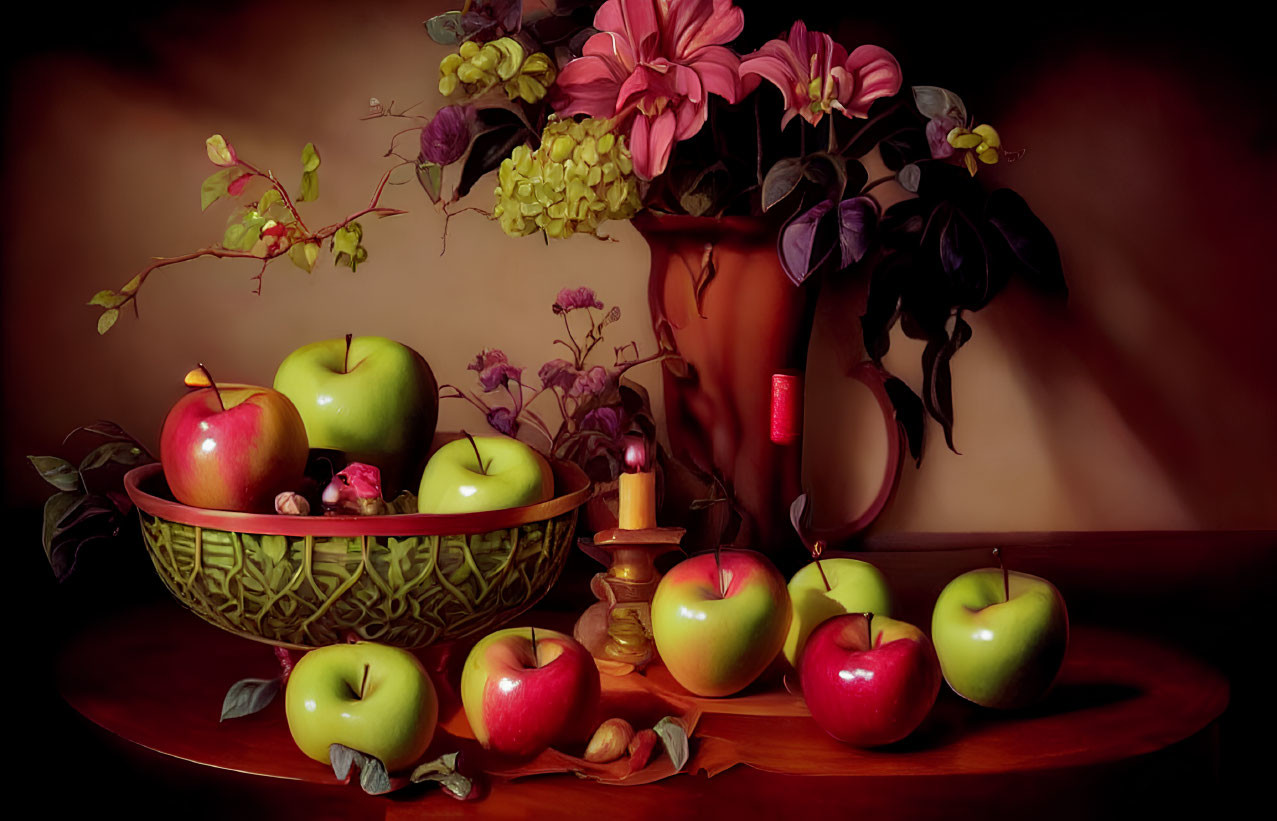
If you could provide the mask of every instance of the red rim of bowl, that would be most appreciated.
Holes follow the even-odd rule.
[[[331,537],[380,536],[396,537],[482,533],[551,519],[570,512],[585,502],[591,493],[591,482],[577,465],[553,459],[551,463],[555,477],[556,497],[548,501],[522,507],[468,514],[398,514],[378,516],[295,516],[276,514],[261,514],[197,508],[155,494],[158,484],[167,492],[160,463],[154,463],[135,468],[125,475],[125,487],[129,498],[145,513],[174,522],[208,529],[270,535]]]

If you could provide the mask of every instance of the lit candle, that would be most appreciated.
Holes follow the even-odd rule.
[[[655,474],[648,463],[646,442],[629,436],[624,456],[628,472],[620,474],[618,524],[621,529],[636,530],[656,527],[656,499]]]

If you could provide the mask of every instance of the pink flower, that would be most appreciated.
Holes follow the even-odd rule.
[[[738,36],[744,27],[743,12],[729,0],[606,0],[597,13],[593,25],[601,31],[586,42],[582,57],[567,63],[556,82],[552,102],[561,117],[582,113],[598,118],[615,118],[617,132],[628,134],[636,175],[649,180],[664,172],[674,143],[695,136],[707,119],[708,94],[716,94],[734,103],[741,97],[738,56],[723,45]]]
[[[597,299],[595,292],[588,287],[583,286],[577,289],[565,288],[560,291],[552,308],[555,314],[560,314],[578,308],[593,308],[601,310],[604,306],[603,302]]]
[[[871,103],[877,99],[894,95],[900,90],[902,79],[899,64],[889,52],[877,46],[865,45],[856,48],[850,55],[828,35],[809,31],[801,20],[793,24],[787,40],[778,39],[767,42],[756,52],[743,58],[739,70],[743,80],[748,75],[758,75],[778,87],[783,95],[786,112],[780,125],[783,129],[796,114],[815,126],[827,111],[839,110],[849,117],[866,117]]]
[[[519,384],[521,378],[522,370],[509,364],[506,355],[498,349],[484,349],[466,369],[478,371],[480,384],[486,393],[507,385],[512,381]]]
[[[573,364],[561,359],[555,359],[545,363],[540,369],[538,375],[544,387],[548,389],[559,388],[566,392],[576,381],[578,372]]]
[[[601,366],[595,366],[586,371],[578,373],[572,385],[567,392],[570,397],[582,397],[600,394],[607,388],[609,379],[606,369]]]

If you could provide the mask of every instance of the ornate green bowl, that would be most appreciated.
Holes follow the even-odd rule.
[[[412,649],[482,634],[533,606],[557,581],[572,546],[578,509],[590,496],[590,482],[577,465],[555,462],[556,498],[536,505],[482,513],[449,515],[412,514],[375,516],[292,516],[242,513],[194,508],[173,500],[158,463],[135,468],[124,478],[128,494],[139,510],[145,546],[163,583],[183,605],[211,624],[247,638],[294,649],[305,649],[360,638]]]

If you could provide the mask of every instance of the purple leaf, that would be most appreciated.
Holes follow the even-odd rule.
[[[538,375],[545,388],[557,388],[566,391],[570,389],[577,379],[577,372],[573,364],[561,359],[555,359],[545,363],[540,369]]]
[[[421,157],[425,160],[440,166],[446,166],[462,157],[470,145],[473,119],[473,108],[469,106],[450,105],[441,109],[421,131]]]
[[[517,434],[518,423],[512,410],[505,407],[495,407],[486,414],[487,423],[495,430],[507,436],[513,437]]]
[[[814,270],[819,267],[832,252],[832,247],[827,249],[813,262],[820,220],[831,212],[836,202],[832,199],[820,202],[807,211],[795,216],[783,227],[779,240],[779,254],[787,276],[797,285],[801,285]]]
[[[878,206],[874,200],[865,196],[845,200],[839,204],[838,214],[841,255],[841,267],[845,268],[862,259],[873,241],[873,236],[878,220]]]
[[[1049,294],[1067,297],[1068,290],[1061,263],[1058,247],[1050,231],[1017,193],[1008,189],[999,189],[991,193],[987,205],[987,220],[1006,243],[1013,256],[1019,271],[1032,285]]]

